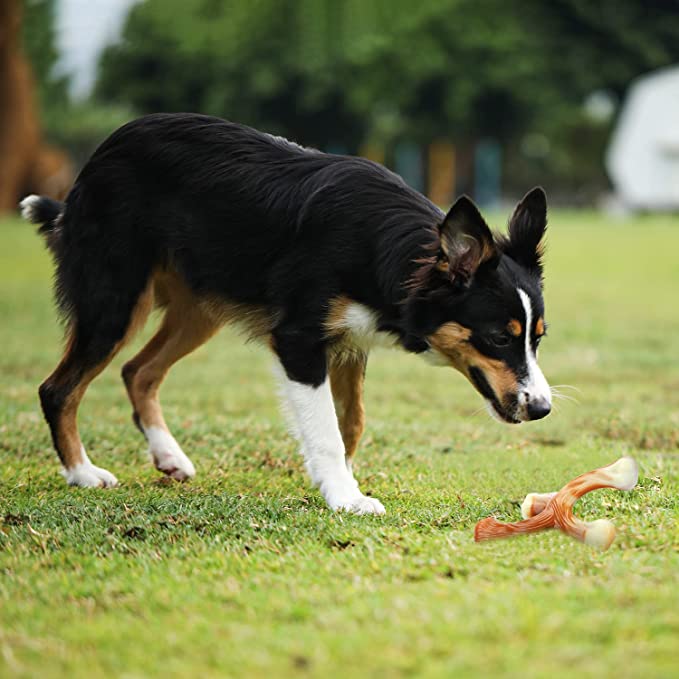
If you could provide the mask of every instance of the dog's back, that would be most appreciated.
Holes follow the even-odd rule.
[[[115,132],[96,152],[80,174],[61,220],[69,258],[93,260],[91,243],[96,240],[108,263],[116,259],[127,272],[137,271],[133,287],[138,290],[155,266],[174,266],[198,294],[217,294],[241,303],[279,305],[292,288],[324,285],[329,296],[345,285],[355,287],[358,295],[376,296],[374,257],[385,221],[397,217],[405,232],[388,236],[402,238],[415,231],[422,239],[422,225],[433,225],[442,213],[387,169],[364,159],[321,153],[235,123],[197,114],[157,114],[138,119]],[[365,279],[356,280],[357,271],[365,274]]]

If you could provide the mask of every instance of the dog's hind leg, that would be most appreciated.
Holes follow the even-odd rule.
[[[345,449],[345,459],[347,467],[351,472],[354,457],[365,426],[365,411],[363,401],[363,387],[367,358],[365,354],[345,356],[340,355],[331,365],[329,370],[331,387],[341,433]]]
[[[195,475],[195,468],[172,435],[164,419],[158,396],[159,387],[172,365],[207,341],[218,331],[222,324],[204,312],[195,299],[188,296],[185,291],[180,290],[170,299],[161,327],[143,349],[123,367],[122,374],[133,409],[133,420],[149,442],[149,452],[156,468],[176,480],[183,481]]]
[[[50,428],[53,442],[64,468],[63,473],[69,485],[85,487],[106,487],[116,485],[117,480],[111,473],[91,463],[82,444],[77,427],[77,410],[86,390],[93,379],[103,371],[124,344],[144,322],[152,306],[152,294],[148,287],[127,312],[121,309],[116,313],[108,309],[98,319],[90,318],[88,322],[73,320],[65,354],[56,369],[40,386],[39,393],[43,411]]]

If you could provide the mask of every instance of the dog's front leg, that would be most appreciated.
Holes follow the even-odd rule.
[[[293,431],[301,443],[305,464],[312,481],[319,489],[329,506],[334,510],[343,510],[358,514],[381,514],[385,512],[383,505],[376,499],[363,495],[345,462],[345,447],[340,433],[329,381],[327,374],[319,385],[307,384],[292,378],[282,365],[279,371],[285,407],[289,414]]]

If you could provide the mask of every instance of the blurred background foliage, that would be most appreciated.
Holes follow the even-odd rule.
[[[103,102],[93,96],[83,100],[73,100],[69,93],[69,76],[57,68],[59,57],[56,41],[56,16],[57,0],[25,0],[23,16],[23,39],[24,49],[31,64],[36,84],[36,91],[46,136],[53,142],[67,149],[78,165],[83,164],[97,145],[115,129],[137,115],[132,105],[122,102]]]
[[[425,146],[439,139],[455,144],[462,167],[465,155],[482,139],[492,139],[502,147],[503,191],[512,192],[539,181],[573,202],[588,202],[608,186],[601,157],[614,120],[614,113],[632,79],[646,72],[679,62],[679,3],[675,0],[462,0],[367,0],[147,0],[134,6],[127,17],[121,40],[103,51],[93,97],[77,104],[69,101],[64,77],[54,77],[53,0],[32,0],[25,18],[26,47],[35,66],[48,133],[81,157],[117,125],[133,115],[156,111],[192,110],[218,115],[278,133],[312,146],[358,153],[368,145],[383,147],[387,164],[397,143],[404,141]]]

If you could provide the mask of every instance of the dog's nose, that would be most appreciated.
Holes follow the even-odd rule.
[[[551,411],[551,404],[546,398],[542,397],[527,400],[526,409],[527,415],[529,420],[537,420],[546,417]]]

